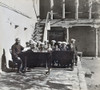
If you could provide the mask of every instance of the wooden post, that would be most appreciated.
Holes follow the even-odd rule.
[[[50,10],[51,14],[51,20],[53,20],[53,13],[54,1],[52,0],[50,0],[50,6],[51,12]]]
[[[88,4],[89,2],[89,19],[93,18],[92,17],[92,0],[89,0]]]
[[[53,20],[53,10],[51,10],[51,20]]]
[[[50,12],[48,12],[46,18],[45,25],[43,38],[43,42],[46,41],[47,41],[47,32],[48,26],[47,28],[48,24],[48,23]]]
[[[63,7],[62,18],[65,19],[65,0],[63,0]]]
[[[95,57],[98,58],[98,28],[96,28],[96,53]]]
[[[79,0],[75,0],[75,19],[78,20],[78,12],[79,4]]]
[[[66,28],[67,34],[66,42],[68,43],[69,41],[69,28],[68,27]]]

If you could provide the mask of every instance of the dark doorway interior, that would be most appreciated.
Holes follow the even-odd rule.
[[[65,41],[66,36],[66,32],[65,29],[58,27],[60,28],[56,27],[55,28],[51,28],[50,32],[49,30],[48,33],[48,39],[51,43],[51,40],[61,41]]]

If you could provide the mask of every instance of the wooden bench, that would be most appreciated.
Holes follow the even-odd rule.
[[[54,62],[58,62],[58,67],[60,65],[61,67],[65,66],[64,67],[68,66],[66,67],[71,67],[73,70],[74,62],[74,52],[72,51],[55,51],[53,52],[52,53],[52,59]]]

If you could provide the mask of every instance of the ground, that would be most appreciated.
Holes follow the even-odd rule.
[[[27,72],[24,74],[18,74],[15,72],[6,72],[1,74],[0,77],[0,90],[87,90],[86,82],[85,80],[84,73],[82,69],[80,60],[78,58],[78,66],[75,66],[73,71],[72,72],[71,68],[51,68],[50,74],[46,74],[47,70],[48,69],[40,67],[32,69],[31,72]]]
[[[70,69],[62,68],[52,68],[50,74],[46,74],[47,69],[45,68],[35,68],[30,72],[26,72],[26,74],[17,74],[14,72],[4,73],[0,74],[0,90],[87,90],[87,89],[88,86],[88,90],[100,90],[100,70],[100,59],[97,60],[97,59],[89,57],[83,57],[81,60],[81,61],[82,62],[78,61],[78,66],[75,66],[74,71],[70,71]],[[86,86],[86,81],[87,83],[87,87]],[[82,68],[81,66],[82,63]]]
[[[87,84],[88,90],[100,90],[100,58],[97,59],[93,57],[83,57],[81,61],[82,62],[82,66],[85,72],[85,75]]]

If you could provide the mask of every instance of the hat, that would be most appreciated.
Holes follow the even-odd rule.
[[[67,42],[62,42],[62,44],[67,44]]]
[[[49,42],[49,40],[45,40],[44,42]]]
[[[76,40],[72,38],[72,39],[70,40],[75,42]]]
[[[50,41],[56,43],[56,41],[54,40]]]
[[[16,38],[15,41],[20,41],[20,39],[18,38]]]
[[[59,41],[58,40],[58,44],[61,44],[63,42]]]

